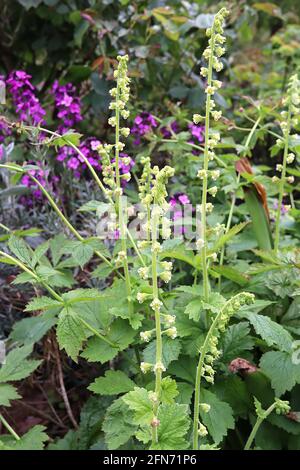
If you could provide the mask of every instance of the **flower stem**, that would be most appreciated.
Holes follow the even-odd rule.
[[[116,106],[115,115],[116,120],[115,133],[115,166],[116,184],[117,190],[116,207],[117,211],[120,230],[122,251],[125,253],[123,264],[127,296],[128,304],[130,313],[132,313],[132,293],[130,277],[127,255],[127,235],[126,226],[124,218],[124,213],[121,184],[119,164],[119,153],[120,131],[120,111],[119,106]],[[119,82],[117,82],[117,86],[116,103],[120,100],[120,91]]]
[[[21,439],[20,437],[9,424],[5,419],[1,413],[0,416],[0,421],[11,435],[18,441]]]
[[[204,243],[201,253],[202,264],[203,282],[203,296],[205,301],[208,302],[209,298],[209,290],[210,290],[208,273],[207,258],[207,239],[206,234],[207,230],[206,211],[207,198],[208,180],[208,164],[209,160],[208,156],[209,148],[209,143],[208,145],[210,130],[210,109],[211,95],[207,94],[206,102],[205,123],[205,137],[204,158],[203,169],[205,170],[205,174],[203,178],[202,192],[201,213],[201,237]],[[208,65],[208,71],[207,86],[211,88],[212,82],[213,60],[213,54],[210,54]],[[214,36],[214,25],[211,37],[212,42],[211,45],[211,50],[214,51],[214,45],[215,41]]]
[[[244,448],[244,450],[250,450],[251,446],[260,427],[263,421],[272,413],[276,406],[276,402],[275,402],[265,411],[263,416],[258,416],[255,424],[251,432]]]
[[[157,241],[157,234],[159,219],[159,215],[156,210],[157,206],[154,201],[154,212],[152,222],[152,278],[153,300],[159,298],[158,291],[157,268],[157,254],[155,245]],[[155,319],[156,341],[156,365],[162,363],[162,342],[161,323],[160,312],[159,308],[155,308]],[[162,370],[159,366],[155,370],[155,387],[156,401],[153,408],[154,415],[156,418],[158,410],[161,392]],[[153,443],[156,443],[158,438],[157,433],[157,426],[153,426],[152,431],[152,439]]]
[[[285,139],[284,151],[282,168],[281,177],[279,185],[279,192],[278,205],[276,215],[275,229],[274,252],[277,256],[279,247],[280,235],[280,228],[281,208],[283,200],[284,189],[285,185],[286,174],[287,160],[289,148],[289,136],[291,128],[291,101],[289,104],[287,122],[287,127],[284,135]]]

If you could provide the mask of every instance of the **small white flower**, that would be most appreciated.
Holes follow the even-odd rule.
[[[203,248],[205,243],[203,239],[199,238],[198,240],[197,238],[196,245],[197,250],[199,250],[199,251]]]
[[[151,308],[155,311],[159,311],[162,305],[163,305],[161,301],[157,298],[154,298],[150,305]]]
[[[170,328],[166,330],[165,329],[165,334],[172,339],[175,339],[177,336],[177,328],[174,326]]]
[[[195,124],[199,124],[200,123],[202,119],[201,115],[197,114],[194,114],[193,117],[193,121]]]
[[[282,164],[277,164],[276,166],[276,170],[280,172],[281,172],[283,168]]]
[[[144,374],[148,372],[152,369],[152,364],[144,362],[141,362],[140,367],[141,370]]]
[[[293,153],[289,153],[287,157],[287,163],[289,164],[293,163],[294,159],[295,159],[295,155]]]
[[[141,303],[142,303],[147,299],[148,295],[149,294],[143,293],[138,293],[136,299],[137,297],[138,302]]]
[[[212,111],[211,113],[214,120],[217,121],[222,117],[222,111]]]
[[[163,282],[167,283],[171,280],[172,276],[171,272],[169,271],[165,271],[163,272],[158,276],[163,280],[161,281],[165,281]]]
[[[162,362],[159,362],[155,364],[154,367],[154,372],[165,372],[166,370],[166,369]]]
[[[145,280],[148,279],[149,275],[149,267],[142,267],[138,269],[138,273],[141,278],[141,279]]]
[[[171,325],[175,323],[176,317],[173,315],[168,314],[164,316],[164,321],[165,319],[166,324]]]
[[[204,169],[200,169],[197,174],[197,176],[201,179],[205,178],[206,176],[207,178],[207,171]]]
[[[208,189],[208,193],[212,195],[214,198],[216,195],[218,190],[217,186],[214,186]]]
[[[148,342],[150,341],[152,334],[152,332],[150,331],[142,331],[144,332],[140,332],[140,337],[143,341]]]
[[[211,213],[214,207],[215,206],[211,203],[207,203],[206,206],[206,211],[207,213]]]
[[[208,434],[207,428],[201,423],[200,423],[198,431],[199,436],[204,437]]]
[[[205,403],[200,403],[200,408],[206,413],[208,413],[210,411],[211,407],[209,404]]]
[[[211,177],[214,181],[218,179],[220,175],[220,171],[218,170],[212,170],[210,174],[211,174]]]

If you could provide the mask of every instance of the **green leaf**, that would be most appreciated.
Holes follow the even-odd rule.
[[[45,296],[41,296],[33,299],[26,306],[25,311],[32,312],[30,311],[47,310],[56,307],[62,306],[62,303],[49,297]]]
[[[56,266],[63,255],[66,251],[66,249],[68,242],[67,238],[62,234],[59,234],[50,240],[50,247],[53,265]]]
[[[14,255],[22,262],[26,265],[31,266],[32,264],[33,253],[32,251],[22,238],[19,238],[14,235],[12,235],[9,240],[8,244],[9,248]]]
[[[185,309],[184,313],[188,315],[190,319],[191,319],[197,322],[198,320],[199,322],[200,315],[203,310],[203,300],[200,298],[196,298],[189,302]]]
[[[0,383],[11,381],[17,381],[25,378],[31,374],[41,363],[41,360],[32,360],[26,359],[28,355],[32,352],[33,345],[31,344],[16,348],[9,352],[6,357],[6,362],[2,366],[0,370]]]
[[[114,269],[107,265],[103,263],[97,267],[91,274],[91,277],[93,278],[102,279],[106,279],[112,272],[113,270]]]
[[[247,418],[249,411],[252,406],[252,396],[249,392],[245,383],[241,378],[236,375],[232,375],[224,377],[224,376],[219,379],[214,386],[214,390],[221,401],[225,401],[230,405],[233,410],[235,415],[240,416]]]
[[[50,310],[35,317],[25,318],[15,323],[9,337],[10,339],[19,343],[26,344],[32,344],[38,342],[56,323],[56,316],[57,310]]]
[[[289,391],[297,384],[295,383],[300,383],[300,371],[299,364],[294,363],[291,355],[284,351],[269,351],[263,355],[260,361],[260,365],[261,369],[265,374],[271,381],[272,388],[274,389],[276,396],[280,396],[287,391]]]
[[[177,385],[175,380],[170,377],[165,377],[162,379],[161,386],[161,401],[162,403],[171,404],[174,402],[175,397],[177,397],[179,393],[177,389]]]
[[[261,250],[271,251],[273,247],[273,241],[269,222],[264,208],[260,199],[258,198],[256,189],[251,187],[246,189],[244,193],[245,197],[246,204],[250,214],[252,221],[252,228],[255,236],[257,240],[258,245]]]
[[[102,398],[100,401],[99,398],[95,396],[91,396],[84,404],[81,409],[80,416],[80,420],[78,432],[78,445],[77,450],[85,450],[90,449],[93,444],[100,434],[103,422],[104,417],[108,407],[111,405],[112,401],[110,397]]]
[[[171,362],[177,360],[179,356],[181,349],[181,344],[179,339],[163,338],[163,352],[162,361],[165,367],[167,368]],[[143,355],[144,361],[150,363],[154,364],[156,355],[156,341],[151,341],[144,350]]]
[[[105,372],[105,377],[99,377],[87,388],[91,391],[97,394],[104,395],[117,395],[121,393],[125,393],[130,391],[134,389],[135,384],[124,372],[120,371],[109,370]]]
[[[136,427],[133,423],[133,413],[127,409],[128,407],[123,400],[123,398],[119,398],[108,408],[104,420],[102,428],[105,434],[105,441],[107,445],[108,449],[112,450],[117,449],[121,446],[125,444],[134,434],[136,430]]]
[[[160,422],[158,429],[158,442],[151,445],[150,450],[182,450],[187,449],[189,444],[185,438],[190,426],[190,421],[188,417],[188,407],[189,406],[175,403],[173,404],[164,404],[160,405],[158,413],[158,419]]]
[[[220,348],[222,352],[222,356],[221,359],[224,364],[228,364],[232,360],[239,356],[243,356],[244,351],[247,351],[252,349],[254,345],[254,342],[250,335],[250,330],[248,322],[240,322],[240,323],[232,325],[228,327],[225,333],[222,337],[220,344]]]
[[[1,383],[0,386],[0,406],[11,406],[11,405],[10,401],[13,400],[21,398],[16,389],[12,385],[5,383]]]
[[[53,138],[49,143],[49,146],[55,146],[56,149],[64,146],[72,144],[76,146],[80,145],[80,139],[82,135],[71,130],[58,137]]]
[[[65,349],[66,353],[77,363],[78,352],[82,349],[82,344],[86,339],[86,333],[85,328],[79,318],[76,312],[75,312],[70,308],[65,308],[60,312],[57,327],[57,337],[60,349]]]
[[[197,365],[197,361],[194,357],[193,359],[189,357],[185,356],[180,356],[180,360],[173,363],[168,367],[168,372],[173,375],[177,377],[194,385],[195,381],[196,369]]]
[[[147,390],[143,388],[135,387],[133,391],[127,393],[123,398],[124,402],[128,405],[129,409],[134,412],[134,423],[137,425],[150,425],[151,421],[153,417],[153,404],[151,401]]]
[[[81,356],[91,362],[97,362],[104,363],[116,357],[119,352],[127,348],[128,346],[133,340],[136,333],[130,326],[127,321],[120,319],[116,319],[111,325],[105,337],[118,346],[114,348],[102,340],[96,337],[91,338],[87,343],[87,345]]]
[[[191,301],[187,306],[184,313],[189,315],[189,318],[197,322],[199,321],[202,310],[208,310],[212,312],[217,314],[225,303],[225,298],[218,293],[210,293],[208,302],[205,302],[202,298],[198,298]]]
[[[54,287],[63,287],[70,288],[74,282],[73,276],[70,271],[66,271],[55,269],[50,266],[43,265],[37,267],[36,270],[37,274],[41,277],[41,279],[49,284]]]
[[[45,254],[49,248],[49,241],[47,241],[43,243],[36,248],[33,254],[32,261],[32,266],[36,266],[36,265]]]
[[[257,334],[261,336],[263,340],[265,340],[268,346],[275,346],[279,349],[285,351],[291,351],[292,345],[293,340],[290,334],[284,327],[270,319],[268,316],[253,313],[249,313],[244,315],[245,318],[247,318],[254,328]]]
[[[82,242],[77,242],[77,243],[72,252],[73,257],[75,260],[80,266],[82,268],[89,262],[93,255],[94,251],[93,247],[86,243]]]
[[[215,444],[218,444],[222,441],[224,436],[226,436],[229,429],[234,429],[235,425],[233,415],[233,411],[230,405],[226,402],[222,401],[213,393],[206,389],[202,389],[201,398],[201,402],[209,404],[211,408],[209,412],[207,413],[200,409],[201,418],[204,424],[207,428]]]
[[[95,288],[86,289],[84,288],[78,288],[80,289],[75,289],[63,294],[62,293],[62,297],[67,304],[70,305],[75,303],[92,301],[96,300],[101,299],[103,298],[105,294],[104,294],[97,289]]]
[[[209,270],[228,279],[232,281],[241,286],[246,286],[244,285],[248,284],[249,279],[247,276],[236,269],[230,266],[221,266],[215,265]]]
[[[262,419],[265,419],[265,412],[262,407],[262,405],[258,399],[254,396],[254,401],[255,411],[257,416]]]
[[[230,230],[226,233],[220,237],[219,237],[217,241],[213,247],[210,251],[212,252],[216,252],[220,250],[223,246],[237,234],[245,228],[249,223],[250,222],[242,222],[230,228]]]
[[[19,441],[16,441],[13,447],[14,450],[43,450],[44,446],[44,442],[48,440],[48,435],[44,432],[46,428],[40,425],[37,425],[32,428],[25,434],[21,438]]]
[[[191,250],[187,250],[185,246],[186,245],[181,245],[169,250],[165,250],[163,245],[163,250],[161,254],[161,259],[168,258],[172,258],[180,260],[185,262],[196,268],[197,266],[196,259],[197,261],[197,259]]]

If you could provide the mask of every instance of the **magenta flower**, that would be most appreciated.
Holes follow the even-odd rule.
[[[28,174],[25,174],[21,179],[21,183],[28,188],[31,188],[31,192],[30,195],[24,195],[19,198],[19,202],[26,207],[31,208],[36,205],[44,204],[45,198],[41,190]],[[39,169],[31,170],[28,172],[37,179],[43,187],[49,188],[51,192],[55,194],[56,193],[57,185],[59,181],[59,177],[55,176],[50,176],[48,171],[45,171],[41,166],[41,162],[27,162],[31,164],[35,164],[40,167]]]
[[[45,110],[41,106],[36,94],[36,88],[31,83],[31,76],[24,71],[14,71],[9,74],[6,84],[8,85],[8,90],[11,94],[16,113],[17,113],[21,121],[29,122],[35,125],[44,122]]]
[[[155,120],[154,116],[147,112],[142,112],[142,113],[136,116],[134,120],[134,123],[131,129],[131,133],[135,138],[133,142],[134,145],[139,145],[141,142],[141,137],[142,137],[153,131],[153,129],[157,127],[158,125],[157,121]]]

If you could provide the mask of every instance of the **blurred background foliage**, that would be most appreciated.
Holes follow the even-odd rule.
[[[133,80],[132,99],[135,103],[135,109],[150,110],[156,109],[160,112],[171,111],[174,103],[181,103],[190,109],[199,108],[204,99],[203,84],[199,77],[199,69],[205,42],[205,28],[210,24],[211,16],[220,8],[220,1],[199,1],[174,0],[170,1],[90,0],[2,0],[2,19],[0,27],[1,54],[0,59],[0,73],[4,74],[14,69],[23,69],[32,75],[41,96],[56,78],[62,83],[70,81],[79,86],[86,110],[91,108],[97,119],[107,110],[109,82],[112,78],[112,71],[116,55],[126,51],[130,56],[130,73]],[[298,66],[300,61],[300,2],[293,0],[262,2],[237,0],[225,3],[232,10],[226,33],[229,38],[227,61],[224,73],[227,78],[224,98],[219,97],[220,105],[227,106],[238,105],[240,95],[251,94],[253,99],[280,93],[291,70]]]

